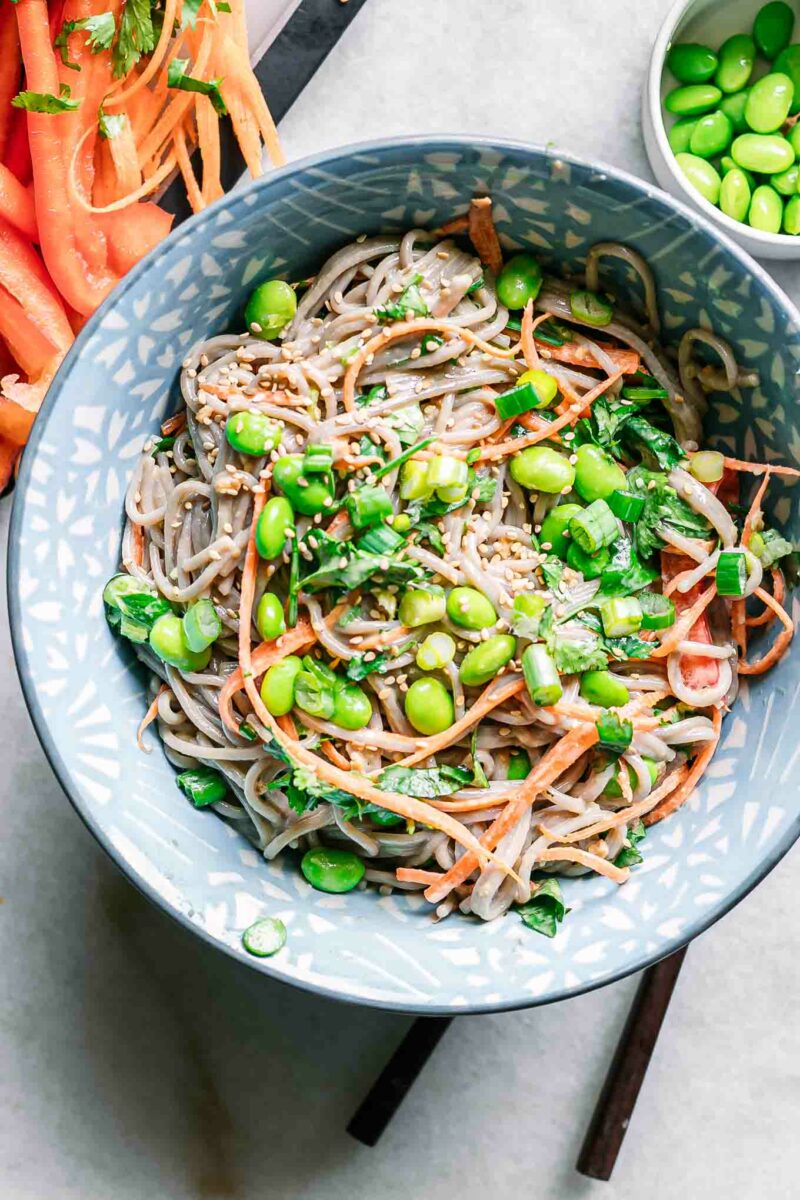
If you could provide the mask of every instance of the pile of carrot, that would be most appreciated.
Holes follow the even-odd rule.
[[[264,146],[273,164],[283,161],[274,125],[249,62],[243,0],[0,0],[0,492],[8,483],[48,387],[81,326],[115,287],[121,277],[168,234],[173,218],[150,199],[180,172],[192,207],[196,212],[220,197],[220,120],[230,120],[250,174],[260,175]],[[199,179],[192,163],[193,148],[199,148],[202,167]]]

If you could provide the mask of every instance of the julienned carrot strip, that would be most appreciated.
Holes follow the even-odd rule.
[[[759,475],[768,472],[772,474],[796,478],[800,478],[800,470],[786,466],[782,466],[770,463],[749,462],[725,456],[724,463],[727,469],[738,471],[743,471]]]
[[[590,347],[567,342],[562,346],[555,347],[542,342],[537,345],[543,352],[543,356],[567,365],[599,368],[600,364],[596,360]],[[634,351],[601,343],[597,343],[621,374],[631,374],[638,370],[640,365],[640,356]]]
[[[302,617],[295,626],[284,634],[276,641],[264,642],[251,653],[251,669],[256,678],[260,676],[273,665],[289,655],[303,652],[315,644],[316,639],[309,621]],[[223,721],[230,726],[230,703],[233,696],[244,688],[245,684],[242,669],[238,668],[229,677],[220,692],[219,707]]]
[[[503,264],[503,256],[492,214],[492,201],[490,197],[477,197],[472,199],[468,215],[468,227],[470,239],[482,264],[486,266],[497,276],[501,271]]]
[[[621,868],[591,852],[572,847],[552,847],[542,851],[538,856],[537,861],[548,862],[570,862],[587,867],[619,884],[626,882],[630,874],[630,869],[626,867]]]
[[[171,99],[144,140],[138,147],[139,164],[142,168],[152,158],[160,153],[164,145],[171,137],[175,129],[185,118],[194,100],[195,93],[179,91],[174,91]],[[193,77],[203,79],[212,49],[213,33],[213,25],[204,23],[192,71]],[[197,36],[188,38],[191,47],[197,42]],[[177,49],[172,52],[170,58],[179,57]],[[165,73],[169,67],[166,62],[162,65]]]
[[[705,743],[692,764],[688,773],[678,788],[653,810],[643,817],[644,825],[650,826],[669,816],[678,810],[689,797],[702,776],[716,749],[720,737],[722,718],[722,710],[716,707],[713,712],[712,719],[716,738]]]
[[[411,767],[446,748],[454,743],[491,711],[507,700],[525,689],[524,679],[517,677],[510,677],[504,685],[499,686],[493,681],[466,712],[463,717],[442,733],[418,739],[419,749],[402,760],[398,765],[405,767]]]
[[[177,161],[183,180],[189,202],[193,212],[197,213],[206,207],[206,202],[201,191],[200,186],[194,172],[187,146],[184,126],[179,126],[176,130],[174,136],[174,142]]]
[[[196,108],[196,119],[198,139],[202,166],[202,195],[205,202],[209,204],[220,198],[224,193],[220,177],[221,165],[220,124],[210,100],[198,94]]]
[[[2,161],[7,147],[15,111],[11,106],[12,97],[20,90],[21,64],[17,26],[12,5],[3,3],[0,7],[0,161]]]
[[[794,634],[794,623],[789,615],[778,601],[760,586],[754,593],[767,606],[771,609],[782,623],[783,628],[768,651],[759,659],[750,663],[740,660],[738,664],[738,671],[740,675],[756,675],[763,674],[783,656]]]
[[[254,117],[262,140],[272,163],[276,166],[284,165],[285,159],[274,122],[260,87],[252,71],[246,50],[239,41],[223,36],[217,45],[216,58],[223,63],[223,75],[227,76],[221,87],[223,98],[226,98],[226,83],[229,92],[232,86],[237,86],[243,101]]]
[[[0,216],[7,221],[31,241],[38,241],[34,201],[30,190],[21,184],[9,168],[0,163]]]
[[[426,886],[435,884],[442,878],[443,872],[440,872],[418,868],[402,867],[396,869],[396,876],[399,882],[415,883]]]
[[[153,203],[145,201],[137,204],[128,209],[104,215],[100,219],[104,226],[109,246],[109,258],[113,269],[123,275],[164,239],[170,231],[174,217]]]
[[[186,414],[184,409],[165,420],[161,425],[161,432],[164,437],[181,432],[186,426]]]
[[[72,333],[63,305],[47,281],[44,266],[34,250],[24,239],[16,229],[0,218],[0,283],[28,312],[32,320],[57,350],[66,350],[72,342]]]
[[[526,436],[484,447],[478,461],[489,461],[506,456],[555,436],[565,426],[573,424],[586,413],[591,404],[621,377],[622,371],[618,372],[599,383],[570,406],[567,411],[543,428]]]
[[[356,408],[355,397],[355,388],[359,374],[368,357],[392,342],[404,337],[418,333],[433,331],[447,334],[497,358],[514,358],[519,350],[517,345],[503,351],[491,345],[467,329],[453,324],[445,319],[418,318],[413,320],[394,323],[391,327],[387,327],[365,344],[349,363],[342,385],[342,402],[345,409],[352,411]]]
[[[779,604],[783,605],[786,590],[784,577],[782,571],[774,567],[771,572],[773,584],[773,595]],[[754,616],[746,618],[746,626],[751,627],[758,627],[772,623],[776,618],[776,613],[766,605],[762,612]]]
[[[530,369],[539,368],[541,364],[534,338],[535,328],[546,320],[551,318],[552,314],[548,312],[541,313],[535,320],[533,316],[533,301],[529,301],[524,308],[521,323],[520,343],[526,365]]]
[[[654,657],[663,656],[665,643],[673,650],[678,642],[686,638],[709,645],[713,641],[705,612],[706,605],[701,603],[701,584],[697,585],[687,593],[672,591],[669,586],[682,573],[688,561],[685,556],[663,551],[660,558],[665,594],[671,594],[676,608],[677,623],[669,633],[673,636],[678,629],[679,636],[670,640],[670,634],[665,638],[661,648],[654,652]],[[715,686],[719,678],[719,664],[717,660],[699,655],[686,654],[681,657],[681,673],[687,684],[696,688]],[[682,618],[696,607],[697,614],[694,620]],[[706,594],[708,604],[714,598],[714,588],[710,587]]]
[[[118,109],[122,105],[129,103],[132,98],[143,90],[158,73],[167,54],[173,33],[179,0],[165,0],[163,12],[161,33],[155,48],[141,71],[134,78],[126,87],[126,80],[119,81],[115,89],[111,90],[104,100],[104,108],[109,111]]]
[[[669,775],[646,797],[640,801],[628,804],[624,807],[600,819],[588,828],[584,828],[563,836],[557,836],[554,840],[560,844],[570,844],[598,836],[624,823],[629,823],[655,809],[679,786],[683,783],[688,774],[688,767],[683,765]],[[620,774],[626,777],[630,783],[627,770],[621,770]]]
[[[255,682],[255,659],[250,648],[250,630],[258,561],[255,539],[256,524],[264,503],[264,492],[255,495],[251,530],[242,573],[239,612],[239,669],[246,693],[259,720],[294,761],[312,771],[318,778],[363,800],[376,804],[411,820],[428,825],[443,832],[467,850],[477,854],[478,860],[494,862],[504,873],[519,881],[513,870],[495,859],[461,823],[421,801],[398,793],[381,791],[355,773],[342,771],[319,757],[286,735],[264,705]],[[229,728],[235,727],[235,719],[230,709],[230,695],[225,703],[222,694],[220,700],[220,714]]]
[[[342,770],[347,771],[352,769],[350,762],[338,750],[331,742],[326,740],[322,742],[320,748],[323,754],[337,767]]]
[[[117,277],[107,269],[92,270],[79,250],[75,216],[68,197],[67,176],[61,143],[61,116],[28,112],[27,121],[33,167],[37,216],[43,256],[49,272],[62,295],[73,308],[82,313],[94,311],[117,282]],[[58,94],[59,77],[49,35],[48,14],[45,0],[20,0],[15,6],[28,90],[51,94]]]
[[[159,701],[162,694],[169,690],[168,684],[162,684],[158,690],[139,726],[136,739],[138,748],[145,753],[151,753],[151,747],[144,746],[143,735],[146,730],[157,718]]]
[[[545,753],[524,781],[510,790],[511,796],[502,813],[482,836],[481,844],[484,849],[495,848],[533,803],[539,794],[558,779],[577,759],[598,741],[597,725],[588,722],[577,726],[566,734]],[[466,853],[437,883],[426,890],[425,897],[432,903],[437,903],[444,899],[453,888],[464,882],[479,865],[476,854]]]
[[[118,114],[122,118],[120,133],[105,143],[112,162],[115,176],[115,184],[112,196],[107,199],[106,203],[119,199],[137,190],[142,185],[142,174],[139,166],[134,135],[130,120],[123,114]]]

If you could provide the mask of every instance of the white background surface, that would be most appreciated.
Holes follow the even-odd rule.
[[[635,988],[633,979],[555,1007],[493,1017],[458,1018],[377,1149],[367,1151],[344,1134],[347,1119],[408,1025],[407,1019],[333,1004],[270,983],[210,951],[137,896],[95,844],[63,797],[36,741],[16,681],[4,614],[0,614],[0,1100],[0,1200],[261,1200],[415,1200],[420,1196],[465,1200],[675,1200],[786,1200],[799,1194],[800,1023],[798,1019],[797,854],[790,855],[745,903],[691,947],[612,1183],[590,1183],[572,1170],[585,1127]],[[638,95],[650,45],[668,5],[662,0],[370,0],[283,124],[281,131],[289,159],[345,142],[412,132],[474,132],[545,141],[649,176],[639,132]],[[260,38],[283,8],[280,0],[251,0],[252,27]],[[798,268],[775,273],[796,301],[800,298]],[[10,503],[0,505],[3,553]]]

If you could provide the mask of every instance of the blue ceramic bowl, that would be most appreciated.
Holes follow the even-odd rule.
[[[414,1012],[490,1011],[548,1002],[602,985],[668,954],[719,918],[767,873],[800,833],[800,762],[794,706],[800,691],[800,656],[796,647],[769,676],[744,687],[702,787],[678,815],[648,833],[644,862],[622,889],[596,877],[568,881],[565,891],[572,911],[553,942],[528,931],[514,914],[488,925],[455,916],[436,926],[422,898],[362,892],[330,897],[310,889],[291,860],[269,864],[217,817],[192,809],[175,787],[174,773],[152,735],[149,756],[136,749],[136,730],[146,706],[143,677],[102,616],[101,587],[118,563],[123,493],[143,442],[176,402],[175,377],[186,349],[212,331],[241,327],[242,302],[255,282],[274,273],[303,278],[335,248],[362,232],[435,225],[463,210],[474,193],[491,193],[501,237],[508,248],[529,248],[554,268],[579,269],[590,244],[618,239],[641,251],[655,269],[667,336],[676,338],[687,325],[708,324],[732,341],[742,362],[759,370],[762,386],[739,397],[722,396],[707,421],[715,443],[744,457],[799,460],[800,420],[795,402],[800,345],[798,314],[761,268],[703,219],[660,191],[617,171],[532,147],[472,139],[430,138],[359,146],[304,160],[232,195],[188,223],[131,273],[82,332],[49,393],[22,466],[10,540],[10,604],[18,668],[37,732],[67,794],[95,836],[143,892],[208,942],[271,976],[332,997]],[[289,929],[287,946],[274,960],[254,960],[241,949],[240,932],[262,913],[279,916]],[[770,490],[774,518],[798,536],[797,494],[776,484]],[[621,294],[630,283],[621,275],[614,286]]]

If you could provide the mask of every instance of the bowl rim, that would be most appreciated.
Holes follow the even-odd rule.
[[[646,91],[654,135],[659,150],[670,174],[693,205],[733,236],[746,237],[755,244],[782,250],[788,246],[800,244],[797,236],[783,233],[773,234],[734,220],[710,202],[688,183],[677,165],[674,154],[668,142],[660,92],[663,73],[666,68],[666,58],[669,46],[681,19],[694,4],[696,0],[678,0],[668,12],[661,25],[652,49],[646,84]]]
[[[168,916],[217,951],[283,985],[359,1007],[369,1007],[411,1015],[450,1016],[522,1010],[580,996],[645,970],[694,940],[734,908],[774,868],[800,836],[800,814],[773,849],[728,896],[650,954],[604,976],[562,988],[550,995],[499,1002],[478,1002],[457,1006],[365,998],[310,980],[289,978],[275,970],[271,959],[246,956],[167,903],[158,889],[122,860],[90,807],[86,806],[57,747],[39,701],[22,632],[22,600],[20,588],[21,531],[24,497],[32,480],[34,459],[50,414],[68,382],[74,364],[117,301],[150,270],[178,239],[194,235],[223,211],[241,202],[242,197],[265,189],[295,173],[361,155],[402,148],[421,154],[449,149],[523,152],[572,166],[622,182],[671,207],[718,242],[752,274],[800,329],[800,312],[765,269],[713,223],[662,189],[621,169],[546,146],[501,137],[443,134],[378,139],[335,147],[298,159],[233,191],[175,229],[122,279],[85,325],[68,352],[48,390],[22,458],[10,521],[7,557],[7,595],[13,655],[24,699],[41,747],[61,787],[83,823],[115,865],[141,894]]]

